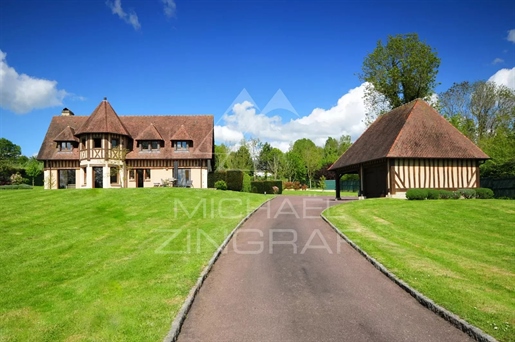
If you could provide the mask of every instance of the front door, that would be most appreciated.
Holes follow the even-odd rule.
[[[94,188],[103,188],[103,168],[101,167],[93,167],[94,183]]]
[[[137,187],[144,187],[144,170],[142,169],[138,169],[136,170],[137,178]]]

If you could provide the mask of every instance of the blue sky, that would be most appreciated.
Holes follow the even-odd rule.
[[[350,133],[355,140],[365,127],[362,122],[364,111],[361,99],[363,87],[358,77],[364,57],[373,50],[379,39],[385,41],[388,35],[417,32],[421,39],[436,49],[441,61],[438,77],[438,91],[445,91],[455,82],[493,79],[515,89],[515,1],[262,1],[100,0],[50,1],[41,0],[1,0],[0,5],[0,135],[21,146],[25,155],[37,153],[51,118],[66,106],[79,115],[89,115],[106,95],[119,115],[138,114],[214,114],[216,124],[215,137],[218,142],[234,143],[244,136],[255,136],[285,150],[297,138],[308,137],[320,144],[329,136],[337,137]]]

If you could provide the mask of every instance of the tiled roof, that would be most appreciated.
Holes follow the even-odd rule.
[[[76,136],[84,133],[111,133],[123,135],[129,135],[126,129],[116,113],[108,101],[105,98],[97,107],[89,117],[83,125],[76,130]]]
[[[418,99],[394,109],[390,112],[378,118],[358,139],[329,169],[333,170],[350,167],[369,161],[385,158],[424,158],[463,159],[489,159],[487,155],[453,126],[424,100]]]
[[[147,128],[140,132],[134,139],[137,140],[164,140],[160,133],[157,130],[153,123],[149,123],[151,124],[147,126]]]
[[[79,140],[75,135],[74,129],[69,126],[65,126],[67,127],[65,128],[53,139],[54,141],[71,142],[76,141],[74,142],[79,142]]]
[[[181,126],[174,134],[171,138],[171,140],[177,141],[180,140],[186,141],[188,140],[192,140],[191,136],[188,133],[183,124]]]
[[[164,142],[165,146],[160,148],[160,153],[140,153],[135,140],[133,144],[133,150],[128,153],[126,157],[128,159],[211,159],[214,147],[214,117],[210,115],[162,115],[158,116],[115,116],[123,128],[126,136],[152,140],[157,137]],[[90,125],[92,116],[57,116],[53,117],[38,155],[39,160],[79,159],[78,149],[74,148],[73,152],[61,153],[57,151],[55,140],[69,126],[71,130],[75,130],[75,135],[86,132],[77,130]],[[184,135],[181,131],[187,133],[194,146],[188,152],[175,150],[171,145],[172,137]],[[93,114],[98,113],[98,106]],[[121,132],[111,132],[109,133],[121,134]]]

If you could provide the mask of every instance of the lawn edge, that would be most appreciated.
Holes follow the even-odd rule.
[[[196,296],[198,293],[204,282],[215,263],[235,233],[250,217],[252,215],[266,204],[273,199],[273,197],[268,199],[243,218],[222,243],[214,253],[208,264],[201,273],[195,285],[190,291],[181,308],[173,321],[170,330],[162,342],[175,342],[179,335],[183,324]]]
[[[412,296],[422,305],[447,321],[457,328],[461,330],[471,337],[480,342],[498,342],[495,338],[446,309],[435,303],[430,299],[410,286],[391,272],[382,264],[368,254],[363,250],[342,232],[322,214],[320,215],[324,221],[354,249],[359,253],[377,269],[385,275],[397,285]]]

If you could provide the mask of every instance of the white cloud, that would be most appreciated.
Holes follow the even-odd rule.
[[[31,111],[37,109],[62,105],[63,99],[70,94],[63,90],[57,89],[57,81],[41,79],[29,76],[25,74],[20,74],[13,68],[8,65],[6,59],[7,54],[0,50],[0,107],[14,112],[19,114],[23,114]]]
[[[170,18],[175,16],[176,12],[176,4],[174,0],[161,0],[162,4],[163,2],[164,10],[164,14],[168,17]]]
[[[496,58],[492,61],[492,65],[501,64],[499,63],[504,63],[504,60],[500,58]]]
[[[137,14],[133,11],[130,13],[126,13],[123,9],[121,5],[121,0],[114,0],[114,2],[108,1],[106,3],[107,6],[111,9],[112,13],[117,15],[128,24],[132,25],[135,30],[140,30],[141,26],[139,22]]]
[[[511,29],[513,30],[509,30],[508,33],[507,40],[511,42],[515,43],[515,29]]]
[[[515,67],[511,69],[501,69],[488,79],[488,81],[492,81],[500,85],[504,85],[510,88],[515,90]]]
[[[323,146],[328,137],[338,138],[342,135],[351,135],[353,140],[357,139],[366,128],[363,120],[366,112],[363,100],[363,95],[366,84],[362,84],[342,96],[338,101],[336,105],[329,109],[316,108],[308,115],[282,123],[281,116],[268,116],[262,113],[257,113],[255,107],[248,101],[236,104],[232,107],[232,111],[222,117],[223,125],[215,126],[215,137],[218,142],[229,143],[240,140],[245,135],[259,138],[284,151],[295,141],[302,138],[308,138],[314,141],[318,146]]]

